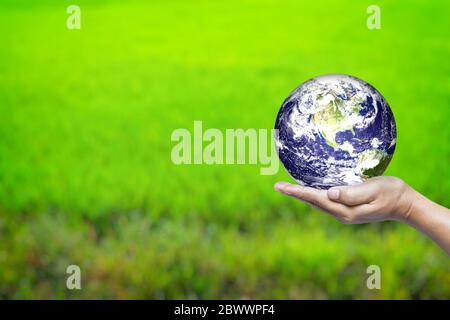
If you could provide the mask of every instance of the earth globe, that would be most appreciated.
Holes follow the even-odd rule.
[[[275,126],[275,143],[279,158],[290,175],[301,185],[322,189],[327,189],[333,186],[358,184],[369,178],[383,174],[393,155],[396,144],[396,126],[393,114],[388,104],[382,95],[372,86],[363,80],[347,75],[333,74],[319,76],[305,82],[296,88],[284,101],[277,115]]]

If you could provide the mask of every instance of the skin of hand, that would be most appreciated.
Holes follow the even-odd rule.
[[[435,203],[420,194],[399,178],[386,176],[372,178],[363,183],[357,185],[333,187],[327,190],[321,190],[292,184],[285,182],[279,182],[274,186],[277,191],[312,205],[332,215],[344,224],[357,224],[380,221],[395,220],[409,224],[430,237],[436,242],[450,255],[450,210]]]

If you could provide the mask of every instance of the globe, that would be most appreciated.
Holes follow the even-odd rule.
[[[299,184],[320,189],[327,189],[333,186],[358,184],[369,178],[383,174],[393,155],[396,144],[396,126],[393,114],[388,104],[382,95],[372,86],[366,82],[353,76],[334,74],[318,76],[303,83],[290,94],[283,103],[277,115],[275,126],[275,144],[280,159],[287,171]]]

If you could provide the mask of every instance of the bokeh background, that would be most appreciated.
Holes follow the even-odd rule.
[[[374,85],[387,99],[396,117],[398,133],[397,150],[386,174],[400,177],[434,201],[450,207],[450,160],[449,1],[331,1],[211,0],[49,1],[1,0],[0,5],[0,298],[157,298],[358,298],[450,298],[450,259],[435,244],[409,227],[390,222],[370,225],[343,225],[307,206],[274,192],[272,186],[277,180],[291,180],[281,166],[276,176],[261,176],[255,165],[175,166],[170,160],[172,130],[193,127],[193,120],[202,120],[205,128],[272,128],[280,105],[289,92],[306,79],[325,73],[352,73]],[[82,290],[66,290],[66,266],[78,264],[82,271]],[[366,289],[366,266],[377,263],[382,270],[382,290]],[[81,7],[81,30],[66,29],[66,7],[72,3]],[[366,8],[373,3],[381,6],[381,30],[368,30]]]

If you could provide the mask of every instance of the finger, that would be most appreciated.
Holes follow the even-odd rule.
[[[333,201],[338,202],[350,206],[360,205],[363,204],[367,204],[375,200],[377,194],[379,190],[378,184],[368,181],[357,185],[351,186],[347,186],[333,187],[327,190],[327,194],[328,198]]]
[[[356,224],[370,222],[374,220],[367,214],[373,212],[374,208],[373,204],[364,204],[352,206],[348,206],[344,204],[330,200],[329,199],[327,190],[319,190],[298,185],[293,185],[286,182],[280,182],[275,185],[275,189],[285,194],[296,198],[332,215],[341,222],[347,224]]]
[[[314,188],[305,187],[298,185],[294,185],[287,182],[280,182],[275,185],[275,189],[280,192],[285,194],[307,202],[312,203],[318,202],[320,196],[320,190],[312,189]],[[323,194],[322,197],[323,199]]]
[[[284,190],[286,186],[291,185],[287,182],[277,182],[274,186],[275,190],[276,190],[282,193],[285,193]]]
[[[285,194],[296,198],[300,200],[308,203],[322,210],[335,216],[340,219],[344,217],[349,218],[352,213],[349,207],[339,203],[329,200],[327,194],[327,190],[320,190],[308,187],[297,185],[293,185],[286,182],[280,182],[275,185],[276,190]]]

